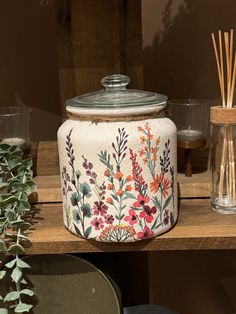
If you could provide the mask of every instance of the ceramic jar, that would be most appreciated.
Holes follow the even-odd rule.
[[[83,238],[106,242],[130,242],[153,237],[165,232],[173,226],[177,218],[176,146],[176,127],[171,120],[163,116],[163,109],[166,104],[167,97],[156,93],[127,89],[126,86],[129,82],[129,77],[122,75],[116,74],[101,79],[106,89],[70,99],[66,103],[66,108],[69,118],[58,130],[58,141],[65,226],[73,233]]]

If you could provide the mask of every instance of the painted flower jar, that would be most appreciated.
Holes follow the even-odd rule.
[[[65,226],[73,233],[84,238],[107,242],[130,242],[153,237],[166,231],[173,226],[177,218],[176,148],[176,128],[173,122],[162,114],[168,97],[156,93],[127,89],[129,78],[119,74],[115,74],[102,79],[103,90],[70,99],[66,102],[66,108],[69,118],[58,130],[58,141]]]

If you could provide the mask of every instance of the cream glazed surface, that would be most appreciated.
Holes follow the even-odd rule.
[[[157,118],[134,121],[102,122],[94,123],[90,121],[80,121],[76,116],[77,109],[73,110],[68,109],[69,112],[73,113],[72,117],[61,126],[58,132],[58,140],[63,201],[63,214],[65,226],[73,233],[84,238],[107,242],[130,242],[153,237],[165,232],[173,226],[177,218],[177,192],[176,169],[176,128],[173,122],[167,118]]]

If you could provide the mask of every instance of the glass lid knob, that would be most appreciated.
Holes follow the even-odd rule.
[[[101,83],[106,89],[107,90],[111,91],[122,90],[126,89],[126,87],[129,83],[130,82],[130,78],[128,76],[120,74],[115,74],[107,76],[103,78],[102,77]]]

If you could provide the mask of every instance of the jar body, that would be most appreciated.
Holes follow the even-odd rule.
[[[153,237],[170,229],[174,224],[177,218],[176,142],[176,128],[173,122],[167,118],[159,118],[136,121],[101,122],[97,123],[76,120],[72,117],[61,126],[58,132],[58,139],[61,179],[63,197],[64,225],[72,232],[84,238],[107,242],[130,242]]]
[[[235,161],[236,153],[235,149],[236,139],[236,124],[225,124],[211,124],[211,170],[212,182],[211,205],[212,209],[219,213],[226,214],[236,214],[236,181],[235,168],[236,170]]]

